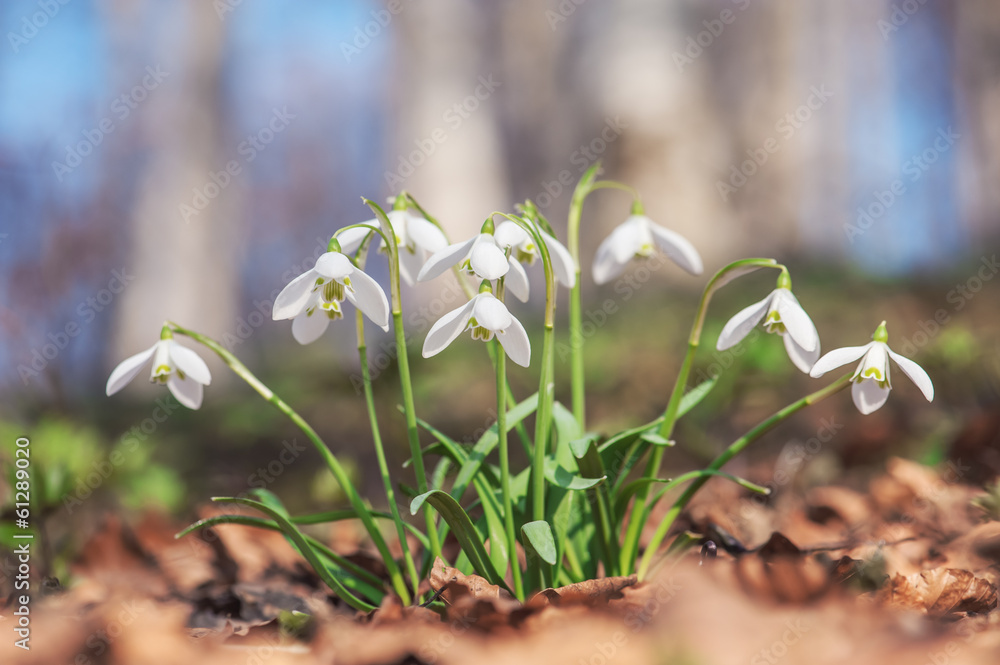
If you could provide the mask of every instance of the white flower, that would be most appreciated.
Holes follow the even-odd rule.
[[[530,362],[530,344],[525,330],[519,321],[511,315],[506,306],[491,293],[483,292],[478,294],[463,306],[446,314],[433,325],[424,342],[422,353],[423,357],[428,358],[438,354],[459,336],[463,332],[471,329],[473,339],[488,341],[495,336],[513,362],[526,368]]]
[[[647,216],[640,214],[633,214],[624,222],[613,230],[598,248],[593,266],[593,278],[597,284],[604,284],[619,276],[633,258],[649,258],[657,249],[691,274],[700,275],[703,269],[700,256],[695,248],[684,238],[675,232],[656,224]]]
[[[400,275],[409,286],[413,285],[422,266],[429,255],[439,251],[448,246],[447,238],[441,230],[430,221],[407,210],[392,210],[387,215],[393,230],[399,250]],[[356,251],[370,231],[358,225],[337,235],[344,254],[352,254]],[[374,229],[379,229],[378,221],[374,219],[361,223]]]
[[[510,247],[512,251],[511,258],[517,262],[532,265],[539,255],[538,249],[531,235],[516,223],[508,220],[500,223],[497,227],[495,233],[495,238],[498,245],[503,248]],[[558,282],[568,288],[573,288],[576,282],[575,273],[575,263],[568,249],[554,237],[539,228],[538,231],[548,251],[555,277]],[[520,299],[525,302],[526,297]]]
[[[873,336],[873,341],[863,346],[842,348],[829,352],[817,361],[809,375],[813,377],[818,377],[831,370],[861,358],[861,361],[852,377],[852,395],[854,403],[862,414],[869,414],[880,408],[886,401],[891,389],[889,359],[894,360],[904,374],[909,377],[920,390],[928,401],[933,401],[934,393],[933,385],[927,373],[915,362],[892,351],[887,344],[887,334],[884,321]]]
[[[538,256],[538,251],[531,236],[516,223],[508,220],[501,223],[493,234],[481,233],[466,241],[453,244],[436,253],[425,263],[418,276],[418,282],[435,278],[458,263],[467,274],[482,280],[494,280],[504,277],[506,289],[524,303],[529,297],[529,281],[521,262],[533,263]],[[575,272],[573,260],[568,250],[552,236],[540,231],[550,255],[556,280],[571,288],[575,283]],[[507,256],[508,247],[512,252]]]
[[[314,268],[297,277],[282,290],[275,300],[272,312],[273,320],[294,319],[292,329],[294,338],[301,344],[308,344],[319,338],[332,320],[343,317],[341,304],[345,298],[352,303],[377,325],[388,331],[389,307],[385,293],[375,280],[354,266],[348,257],[338,252],[327,252],[319,257]]]
[[[811,319],[801,306],[789,288],[779,286],[764,299],[743,309],[731,318],[724,327],[717,342],[717,350],[725,350],[739,343],[763,318],[765,330],[782,336],[787,353],[792,362],[803,372],[808,373],[820,355],[820,343],[818,333]]]
[[[461,264],[461,269],[483,280],[495,280],[507,275],[513,264],[497,242],[493,234],[487,233],[480,233],[467,241],[451,244],[432,255],[418,273],[418,281],[425,281],[435,278],[456,264]]]
[[[149,359],[153,358],[150,382],[165,384],[180,404],[192,409],[198,409],[202,403],[204,386],[211,383],[211,374],[206,364],[197,353],[169,338],[160,340],[149,349],[125,359],[111,373],[106,386],[106,393],[109,397],[124,388],[139,372]]]

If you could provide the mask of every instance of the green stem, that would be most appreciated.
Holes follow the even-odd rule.
[[[520,567],[517,555],[517,541],[515,537],[514,510],[511,488],[506,420],[506,355],[499,343],[494,341],[496,356],[497,425],[498,444],[500,465],[502,498],[504,514],[504,524],[514,591],[517,598],[523,601],[524,597]]]
[[[426,493],[429,489],[424,466],[415,409],[402,316],[399,306],[398,296],[394,295],[393,306],[393,317],[398,357],[398,362],[408,436],[418,490],[420,494]],[[435,559],[441,557],[441,545],[438,535],[433,509],[428,505],[424,510],[428,537],[431,547],[431,556]]]
[[[681,400],[685,391],[692,364],[699,345],[709,303],[715,292],[733,279],[763,267],[784,268],[773,259],[743,259],[732,263],[719,270],[709,281],[702,294],[688,340],[688,347],[664,413],[664,418],[658,432],[661,437],[668,439],[672,436]],[[621,552],[622,574],[628,574],[633,568],[642,528],[649,516],[647,501],[650,488],[647,484],[636,494]],[[665,446],[654,446],[644,473],[643,478],[658,478]]]
[[[534,443],[532,460],[531,483],[532,514],[534,520],[545,520],[545,490],[544,463],[551,431],[554,394],[554,327],[556,300],[556,281],[548,248],[537,227],[533,224],[517,216],[494,211],[491,216],[498,214],[517,224],[533,238],[542,261],[545,276],[546,298],[541,366],[538,395],[539,403],[536,415]]]
[[[579,230],[584,202],[591,190],[601,163],[596,161],[584,174],[574,190],[568,213],[567,236],[567,247],[573,259],[575,270],[575,282],[570,294],[569,326],[571,355],[571,378],[572,410],[580,431],[585,431],[585,372],[583,350],[581,293],[581,268],[579,246]]]
[[[616,189],[628,192],[638,200],[638,191],[625,184],[610,180],[595,181],[601,162],[596,162],[582,176],[574,191],[570,204],[568,216],[567,245],[574,262],[576,279],[570,295],[569,325],[570,329],[572,409],[580,431],[585,431],[585,371],[583,351],[581,289],[581,266],[579,254],[579,230],[584,202],[589,194],[599,189]]]
[[[461,269],[456,265],[452,269],[455,278],[469,301],[477,294],[463,277]],[[527,455],[531,456],[532,445],[523,422],[518,422],[515,427]],[[508,381],[505,389],[508,408],[512,408],[518,404]],[[488,352],[492,363],[496,368],[497,349],[492,345],[487,345]]]
[[[571,355],[571,382],[572,410],[580,432],[585,431],[586,406],[585,381],[585,370],[583,350],[581,287],[581,271],[579,259],[579,227],[584,196],[578,198],[575,192],[570,205],[568,224],[568,248],[573,258],[575,267],[575,283],[570,293],[569,314],[569,331]]]
[[[379,468],[391,513],[395,525],[407,572],[410,577],[415,600],[419,595],[420,577],[417,572],[409,547],[405,530],[398,508],[381,437],[375,407],[364,332],[364,316],[360,309],[356,313],[358,349],[364,387],[365,399]]]
[[[722,468],[728,461],[741,452],[751,443],[756,440],[793,414],[807,406],[814,404],[836,393],[850,385],[851,374],[846,374],[827,386],[788,405],[760,423],[734,442],[706,468],[715,472]],[[637,573],[640,580],[644,579],[659,546],[676,519],[694,495],[712,476],[706,475],[695,480],[683,493],[673,505],[660,523],[650,543],[643,554]]]
[[[391,223],[383,209],[377,204],[363,197],[363,200],[375,214],[386,242],[386,249],[389,259],[391,303],[398,363],[408,437],[416,480],[419,493],[424,494],[429,490],[419,438],[419,433],[416,416],[405,335],[402,317],[399,260],[399,246]],[[441,557],[441,545],[438,534],[433,510],[429,504],[424,506],[424,513],[427,526],[427,535],[431,545],[431,560]]]
[[[324,459],[364,526],[383,559],[394,589],[404,604],[410,604],[411,598],[401,573],[387,545],[372,516],[370,507],[364,503],[340,462],[312,427],[295,411],[256,377],[249,369],[232,354],[213,339],[168,321],[167,325],[175,332],[187,336],[212,350],[241,378],[267,401],[284,414],[297,426],[301,429]]]

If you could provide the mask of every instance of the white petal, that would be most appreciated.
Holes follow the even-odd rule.
[[[517,260],[511,257],[509,260],[509,270],[504,279],[504,285],[508,292],[512,294],[522,302],[527,302],[530,290],[528,277],[524,268]]]
[[[797,345],[808,351],[819,351],[819,338],[818,333],[811,319],[801,306],[792,292],[787,289],[776,289],[774,293],[776,300],[775,304],[779,315],[789,335],[793,337]]]
[[[462,260],[467,256],[478,236],[467,241],[450,245],[434,253],[421,268],[417,277],[418,281],[424,281],[435,278]]]
[[[614,250],[613,234],[601,243],[597,250],[592,268],[592,276],[595,283],[599,285],[604,284],[608,282],[622,274],[632,256],[631,254],[624,262],[618,259]]]
[[[432,253],[442,250],[449,244],[445,235],[436,225],[425,219],[412,214],[408,214],[407,221],[407,228],[408,240],[419,249]]]
[[[641,248],[648,244],[653,244],[654,240],[650,232],[650,228],[653,224],[649,218],[643,215],[632,215],[623,223],[613,230],[607,240],[618,261],[624,264],[632,259]]]
[[[300,314],[305,307],[316,281],[319,276],[314,270],[310,270],[297,277],[284,287],[275,300],[272,310],[272,319],[277,321],[292,318]]]
[[[318,258],[314,269],[318,274],[327,279],[335,279],[341,282],[344,277],[348,276],[353,272],[354,268],[353,264],[345,254],[338,252],[326,252]]]
[[[371,320],[385,331],[389,329],[388,321],[390,312],[387,298],[383,290],[375,280],[365,273],[359,270],[355,270],[350,277],[353,289],[347,288],[345,292],[346,297]]]
[[[495,229],[494,236],[497,244],[501,247],[518,247],[523,245],[531,240],[530,235],[516,223],[508,220],[500,223]]]
[[[530,363],[530,357],[531,353],[530,344],[527,334],[521,323],[517,319],[512,317],[510,325],[503,331],[497,333],[496,338],[502,346],[510,359],[517,364],[523,367],[528,367]]]
[[[170,340],[168,345],[170,357],[173,362],[179,370],[195,381],[208,386],[211,382],[211,375],[209,369],[203,359],[193,350],[181,345],[175,341]]]
[[[390,210],[387,215],[392,230],[398,245],[407,245],[410,241],[407,235],[407,215],[406,211],[400,210]],[[381,227],[378,218],[374,221]]]
[[[399,265],[400,275],[404,282],[411,286],[413,286],[421,268],[424,263],[425,254],[423,250],[417,249],[412,252],[405,247],[399,247]]]
[[[864,379],[859,382],[854,382],[852,386],[852,397],[856,406],[862,414],[867,415],[879,409],[886,401],[890,392],[889,386],[883,387],[877,382],[869,379]]]
[[[372,233],[372,228],[377,228],[377,225],[371,228],[355,227],[346,230],[337,235],[337,239],[341,246],[341,252],[345,254],[354,254],[358,249],[368,235]]]
[[[773,292],[762,300],[747,307],[736,314],[727,322],[719,336],[716,347],[720,351],[730,348],[742,340],[760,321],[768,309],[773,296]]]
[[[575,278],[576,268],[575,263],[568,249],[553,237],[542,232],[541,235],[549,252],[551,263],[557,280],[564,286],[568,288],[574,288],[576,279]]]
[[[911,360],[894,352],[891,349],[887,349],[889,355],[897,364],[904,373],[921,391],[929,402],[933,401],[934,395],[934,388],[931,380],[927,373],[918,364]]]
[[[106,386],[106,395],[110,396],[118,392],[128,384],[139,372],[152,356],[159,344],[158,342],[148,349],[125,359],[115,367],[108,379]]]
[[[818,345],[813,350],[807,350],[800,346],[790,334],[782,335],[786,351],[789,357],[798,369],[804,373],[808,374],[820,355],[820,349]]]
[[[499,248],[491,235],[487,234],[480,234],[473,245],[470,255],[470,263],[474,272],[483,279],[490,280],[498,279],[506,274],[509,268],[508,262],[504,252]]]
[[[202,403],[204,388],[202,384],[196,381],[189,379],[181,379],[175,375],[171,375],[167,382],[168,388],[180,404],[191,409],[199,409]]]
[[[422,350],[423,357],[428,358],[438,354],[460,335],[466,328],[478,300],[482,294],[476,296],[463,306],[444,315],[432,326],[426,337]]]
[[[494,332],[504,330],[510,325],[513,318],[509,311],[503,303],[490,293],[483,293],[478,296],[472,315],[479,325]]]
[[[866,371],[870,368],[874,368],[878,373],[878,380],[889,381],[889,367],[888,348],[886,344],[881,342],[874,341],[870,343],[869,348],[854,376],[865,376]]]
[[[700,275],[704,269],[700,255],[691,243],[679,234],[654,223],[650,223],[649,227],[653,235],[657,248],[678,264],[683,269],[694,275]]]
[[[327,314],[322,309],[316,308],[310,316],[306,311],[294,318],[292,328],[293,336],[298,343],[302,345],[310,344],[318,339],[328,327],[330,320]]]
[[[809,373],[811,377],[817,378],[835,368],[842,366],[858,359],[865,355],[872,343],[861,346],[840,348],[829,352],[818,360],[813,366]]]

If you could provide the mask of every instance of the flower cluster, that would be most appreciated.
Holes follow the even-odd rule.
[[[358,611],[371,612],[392,592],[405,604],[430,604],[406,530],[414,530],[427,562],[447,557],[446,533],[458,540],[463,554],[454,564],[476,572],[523,601],[530,592],[564,579],[576,583],[596,574],[645,576],[675,520],[695,492],[711,478],[721,476],[752,492],[765,493],[769,490],[721,470],[730,459],[789,415],[850,386],[857,410],[868,415],[886,404],[890,390],[890,359],[931,401],[935,387],[922,367],[890,349],[884,320],[867,345],[837,349],[823,355],[816,325],[793,292],[789,270],[772,258],[743,258],[720,269],[705,285],[673,390],[659,420],[604,438],[586,432],[579,231],[584,198],[596,189],[619,189],[633,194],[632,213],[599,244],[590,270],[594,282],[605,285],[632,265],[661,255],[695,276],[704,271],[700,254],[685,238],[648,218],[634,189],[611,180],[597,180],[597,164],[586,171],[572,196],[565,245],[530,200],[514,214],[492,213],[472,237],[451,244],[439,224],[407,193],[394,198],[390,212],[365,199],[375,218],[338,229],[313,267],[290,281],[274,299],[272,319],[291,320],[292,337],[302,345],[316,342],[335,320],[345,317],[345,303],[353,304],[365,401],[389,514],[377,514],[357,490],[345,468],[315,430],[220,343],[167,321],[156,344],[118,364],[107,381],[107,395],[120,391],[152,360],[151,381],[166,386],[186,408],[198,409],[212,374],[197,353],[173,340],[175,333],[201,343],[297,426],[316,447],[381,558],[387,580],[377,579],[311,540],[274,495],[260,489],[221,501],[247,506],[266,516],[249,522],[224,514],[199,521],[187,531],[233,521],[280,530],[339,597]],[[759,269],[778,270],[775,290],[729,317],[714,344],[719,351],[734,347],[759,326],[782,339],[788,358],[797,369],[815,378],[856,360],[856,369],[780,410],[736,440],[704,469],[661,481],[660,466],[678,420],[714,387],[714,378],[688,390],[687,380],[702,338],[707,310],[714,293],[730,281]],[[467,301],[437,319],[421,344],[425,359],[438,355],[465,333],[490,345],[496,384],[496,423],[471,447],[461,445],[417,417],[402,312],[401,285],[432,280],[451,270],[467,295]],[[395,336],[402,404],[416,490],[409,510],[427,520],[424,533],[402,520],[381,437],[366,349],[366,319]],[[569,290],[570,390],[572,411],[555,401],[555,308],[560,286]],[[508,293],[525,303],[532,293],[529,269],[540,263],[544,277],[544,322],[539,353],[533,354],[531,339],[505,299]],[[518,403],[507,380],[507,360],[526,368],[539,355],[538,390]],[[657,501],[679,483],[691,483],[664,515],[642,552],[639,544]],[[509,435],[515,428],[531,459],[524,474],[510,470]],[[365,270],[374,248],[388,259],[389,293]],[[461,505],[467,490],[476,493],[481,516],[474,521]],[[392,549],[375,517],[392,519],[399,542]],[[572,491],[590,490],[602,484],[591,500],[567,503]],[[630,481],[619,462],[628,455],[628,469],[645,469],[641,478]],[[532,564],[524,571],[514,553],[521,547]],[[438,441],[434,447],[421,443],[421,427]],[[430,474],[423,456],[442,457]],[[570,536],[590,528],[591,536],[583,540]],[[498,466],[486,460],[495,450]]]

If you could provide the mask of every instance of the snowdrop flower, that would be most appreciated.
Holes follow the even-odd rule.
[[[784,269],[778,279],[777,288],[762,300],[745,308],[732,317],[724,327],[717,342],[717,350],[725,350],[735,345],[745,338],[756,325],[763,320],[765,330],[769,333],[775,333],[781,336],[790,359],[803,373],[808,373],[820,355],[820,342],[816,328],[791,291],[791,280]]]
[[[486,291],[478,294],[463,306],[444,315],[430,329],[424,343],[422,353],[423,357],[428,358],[440,353],[463,332],[471,330],[473,338],[487,342],[495,336],[513,362],[526,368],[530,362],[530,344],[525,330],[520,322],[512,316],[504,304],[490,292]]]
[[[409,286],[413,285],[421,268],[428,256],[443,249],[448,246],[447,238],[439,228],[428,220],[405,209],[393,209],[387,215],[393,230],[399,250],[400,275]],[[371,231],[362,226],[344,230],[338,237],[344,254],[353,254]],[[377,218],[361,223],[374,229],[380,228]]]
[[[532,236],[515,222],[507,220],[503,222],[496,228],[495,237],[497,243],[502,247],[511,247],[511,259],[519,263],[532,265],[539,255],[538,249]],[[576,282],[575,275],[575,263],[568,249],[555,238],[539,228],[538,231],[548,251],[552,265],[553,271],[558,282],[568,288],[573,288]],[[521,298],[522,302],[527,299]]]
[[[467,241],[451,244],[432,255],[418,273],[418,281],[425,281],[435,278],[457,264],[469,274],[483,280],[495,280],[507,275],[511,268],[512,264],[492,233],[482,232]]]
[[[892,351],[887,344],[888,336],[884,320],[879,326],[873,336],[873,341],[863,346],[842,348],[829,352],[817,361],[809,374],[813,377],[819,377],[831,370],[861,358],[861,361],[852,377],[852,395],[854,403],[862,414],[869,414],[880,408],[886,401],[891,389],[889,359],[891,358],[921,391],[928,401],[933,401],[934,393],[933,385],[927,373],[915,362]]]
[[[204,386],[211,383],[211,375],[209,369],[200,356],[192,350],[175,342],[169,329],[164,329],[158,342],[148,349],[124,360],[111,373],[106,386],[106,394],[110,396],[118,392],[128,384],[151,358],[153,359],[150,381],[161,385],[165,384],[180,404],[191,409],[198,409],[202,403]]]
[[[295,339],[301,344],[308,344],[319,338],[332,320],[343,318],[342,303],[346,298],[383,330],[388,330],[389,306],[385,293],[374,279],[355,267],[348,257],[337,251],[330,251],[319,257],[314,268],[297,277],[282,290],[275,300],[272,312],[273,320],[293,319],[292,331]]]
[[[658,250],[691,274],[698,275],[703,271],[702,261],[696,249],[684,238],[675,232],[656,224],[642,213],[641,205],[633,204],[633,212],[626,221],[614,229],[598,248],[592,270],[594,280],[598,284],[604,284],[619,276],[633,258],[648,258]]]

